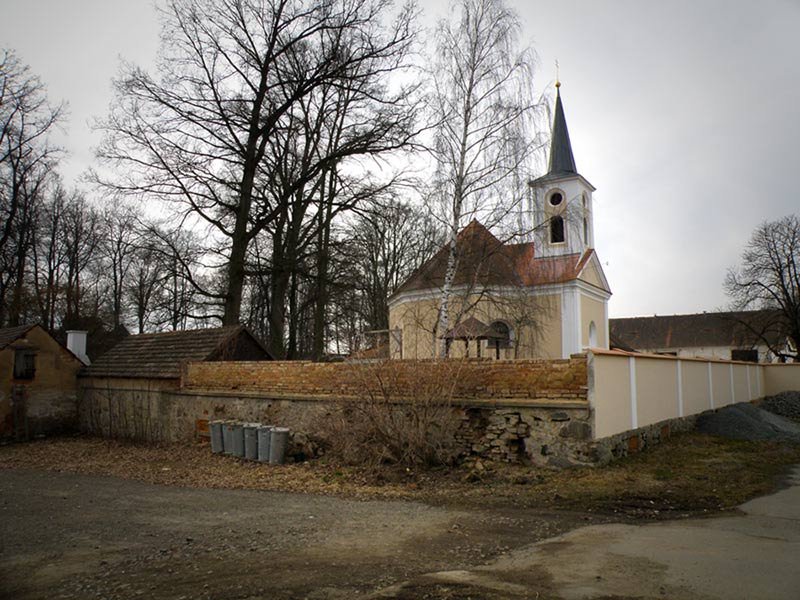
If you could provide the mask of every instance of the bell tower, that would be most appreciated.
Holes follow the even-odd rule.
[[[584,177],[577,172],[560,93],[561,82],[555,81],[556,97],[548,170],[544,176],[530,182],[533,210],[533,221],[536,255],[541,258],[580,254],[594,246],[592,195],[595,189]]]

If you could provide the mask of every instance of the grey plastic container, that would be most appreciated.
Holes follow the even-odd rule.
[[[270,452],[271,433],[274,427],[270,425],[262,425],[257,429],[258,443],[258,455],[257,460],[260,462],[269,462]]]
[[[258,460],[258,430],[259,424],[255,423],[243,423],[244,449],[244,455],[247,460]]]
[[[270,442],[270,449],[269,462],[272,464],[283,464],[285,459],[285,454],[288,441],[289,428],[276,427],[271,431]]]
[[[223,453],[227,455],[233,455],[233,434],[235,421],[229,420],[222,421],[223,437]]]
[[[209,422],[211,442],[211,447],[212,453],[218,454],[223,452],[224,448],[223,422],[219,420],[213,420]]]
[[[240,422],[233,422],[231,435],[232,439],[232,455],[242,458],[244,457],[244,437],[243,424]]]

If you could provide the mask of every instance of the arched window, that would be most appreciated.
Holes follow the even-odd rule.
[[[583,222],[583,227],[584,245],[588,245],[589,241],[588,240],[588,221],[586,217],[584,217]]]
[[[594,321],[591,321],[589,325],[589,348],[597,348],[597,329]]]
[[[565,242],[564,221],[561,216],[553,216],[550,221],[550,243],[561,243]]]

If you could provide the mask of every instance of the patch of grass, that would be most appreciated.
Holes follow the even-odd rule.
[[[87,437],[57,438],[0,447],[0,468],[20,468],[118,476],[162,485],[285,491],[333,495],[362,499],[408,499],[465,507],[516,507],[575,510],[637,520],[670,518],[725,510],[776,489],[789,465],[800,463],[800,446],[775,443],[734,441],[693,433],[673,436],[668,442],[601,468],[580,468],[561,471],[487,463],[481,471],[466,468],[422,470],[403,468],[363,468],[338,464],[328,459],[292,465],[267,465],[211,454],[208,445],[143,445]]]

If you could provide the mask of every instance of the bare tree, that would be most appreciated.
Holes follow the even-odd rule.
[[[778,220],[762,223],[754,232],[742,255],[741,266],[729,270],[725,282],[725,289],[737,309],[775,309],[763,314],[770,315],[769,322],[762,323],[766,332],[780,329],[791,342],[788,348],[770,348],[782,360],[800,361],[800,218],[796,215],[791,215]],[[765,336],[764,341],[768,343],[773,336]]]
[[[132,266],[139,235],[137,227],[140,218],[132,207],[118,204],[107,208],[99,215],[100,227],[98,250],[100,257],[104,265],[104,272],[109,281],[110,306],[112,318],[112,325],[115,330],[123,323],[125,310],[127,276]]]
[[[449,247],[448,265],[441,294],[439,324],[442,333],[448,329],[451,288],[459,257],[458,233],[468,220],[479,216],[497,221],[512,213],[524,197],[528,160],[542,142],[534,135],[532,124],[537,106],[532,97],[532,51],[528,48],[520,49],[518,41],[520,26],[517,15],[500,0],[457,0],[454,4],[453,17],[441,23],[437,32],[438,46],[432,105],[438,124],[432,149],[437,168],[433,193],[447,232]],[[443,338],[439,354],[444,355],[446,348]]]
[[[49,134],[62,120],[65,109],[63,104],[53,105],[49,103],[44,85],[10,50],[0,51],[0,325],[8,318],[11,324],[19,323],[23,302],[23,291],[38,210],[44,190],[50,181],[60,150],[49,141]],[[7,297],[9,289],[12,293],[11,298]]]
[[[389,201],[376,204],[369,210],[362,213],[355,221],[349,241],[350,260],[359,270],[353,282],[354,287],[363,297],[363,318],[369,330],[388,330],[388,299],[412,272],[432,256],[441,246],[441,235],[425,212],[413,206],[390,199]]]
[[[64,299],[64,325],[71,327],[89,313],[95,317],[99,312],[100,297],[96,292],[100,281],[98,277],[86,279],[87,270],[97,258],[97,251],[100,241],[99,233],[100,215],[81,192],[73,190],[65,207],[62,219],[63,237],[65,262]],[[86,286],[95,293],[88,294]]]
[[[180,202],[186,211],[195,214],[226,240],[219,299],[224,306],[222,320],[228,325],[239,322],[248,248],[253,239],[277,218],[305,186],[319,177],[320,173],[349,156],[365,152],[363,135],[385,126],[381,114],[389,115],[404,103],[402,90],[376,98],[386,110],[330,151],[313,156],[275,198],[272,194],[276,164],[267,160],[270,144],[280,144],[280,134],[290,128],[299,103],[308,99],[321,85],[333,84],[343,89],[358,89],[362,82],[385,76],[401,66],[412,38],[410,9],[403,10],[394,23],[387,23],[387,0],[169,0],[164,11],[163,39],[157,79],[130,65],[117,84],[118,101],[109,117],[100,126],[108,133],[99,153],[116,172],[115,177],[97,179],[115,189]],[[389,143],[387,134],[385,145],[403,144],[402,136]],[[375,148],[369,136],[368,153]]]

